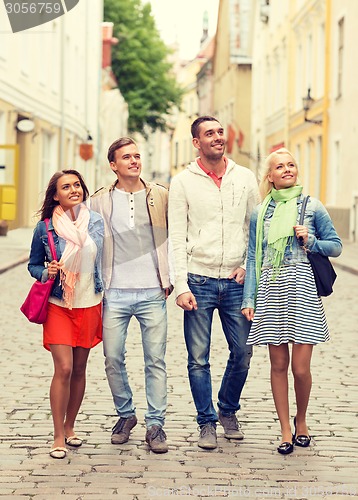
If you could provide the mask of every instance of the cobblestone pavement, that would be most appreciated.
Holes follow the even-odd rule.
[[[0,408],[0,496],[5,498],[46,500],[63,498],[72,499],[144,499],[184,496],[191,498],[291,498],[302,499],[325,498],[348,498],[358,496],[357,460],[358,456],[357,421],[358,399],[357,364],[358,308],[355,293],[358,287],[358,276],[340,270],[333,296],[324,299],[332,340],[327,344],[315,347],[313,358],[313,387],[308,416],[313,442],[310,448],[295,448],[294,454],[284,457],[276,453],[279,437],[279,428],[270,391],[268,358],[266,348],[256,348],[248,380],[242,399],[242,409],[239,416],[246,436],[243,442],[229,441],[223,437],[222,428],[218,427],[219,445],[216,450],[204,451],[197,447],[198,432],[186,372],[186,354],[183,341],[181,312],[175,305],[173,299],[169,299],[169,334],[167,358],[169,399],[166,427],[170,452],[158,456],[149,451],[144,440],[144,423],[145,401],[142,355],[138,327],[132,322],[128,343],[127,363],[136,403],[139,423],[132,433],[128,444],[114,446],[110,444],[111,428],[117,420],[104,372],[102,348],[98,346],[92,351],[88,367],[87,391],[78,420],[77,433],[86,440],[80,449],[69,450],[66,460],[52,460],[48,454],[52,439],[52,425],[48,394],[52,371],[51,355],[41,347],[41,326],[29,324],[19,311],[19,307],[32,282],[24,263],[0,275],[2,331],[0,375],[3,387]],[[215,398],[226,361],[227,349],[216,319],[211,358]],[[294,398],[291,390],[292,417],[294,415]]]

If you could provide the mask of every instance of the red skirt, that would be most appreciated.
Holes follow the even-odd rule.
[[[50,344],[68,345],[74,347],[92,348],[102,341],[102,303],[89,308],[74,308],[72,310],[49,303],[47,320],[43,325],[43,345],[45,349],[50,350]]]

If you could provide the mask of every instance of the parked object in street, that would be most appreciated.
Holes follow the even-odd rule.
[[[280,454],[292,454],[294,445],[308,447],[311,441],[306,421],[306,415],[312,383],[310,367],[313,345],[329,340],[329,332],[321,299],[318,294],[314,277],[306,252],[316,252],[326,256],[339,256],[343,246],[326,209],[319,200],[310,197],[302,221],[300,216],[303,201],[302,186],[298,184],[298,168],[296,160],[287,149],[282,148],[268,155],[265,164],[260,189],[263,201],[251,218],[247,269],[242,310],[245,317],[252,323],[247,343],[251,345],[268,345],[271,364],[271,386],[277,413],[280,421],[282,438],[277,450]],[[290,359],[289,344],[292,344],[291,361],[296,399],[296,414],[294,422],[294,435],[291,430],[288,394],[288,370]]]
[[[54,443],[49,453],[52,458],[62,459],[66,457],[66,444],[75,447],[82,446],[82,439],[78,438],[74,430],[75,422],[85,391],[86,369],[90,349],[102,341],[102,296],[103,289],[100,266],[104,233],[103,221],[100,215],[88,209],[85,203],[89,193],[82,177],[76,170],[63,170],[54,174],[50,180],[42,206],[39,212],[41,219],[34,230],[28,267],[30,274],[40,282],[45,283],[52,279],[53,285],[49,299],[47,318],[43,325],[43,344],[46,349],[51,351],[54,365],[54,371],[50,391],[50,399],[54,428]],[[54,241],[56,260],[51,249],[51,237]],[[46,219],[49,219],[47,228]]]
[[[123,137],[114,142],[108,149],[108,161],[117,178],[111,186],[99,190],[91,198],[92,208],[103,216],[105,227],[105,239],[102,265],[104,282],[103,336],[106,374],[119,420],[112,429],[111,444],[122,444],[128,441],[130,433],[137,423],[132,391],[128,379],[125,356],[128,325],[132,316],[138,320],[141,330],[145,369],[145,386],[147,402],[147,410],[145,417],[147,431],[145,437],[150,449],[157,454],[168,451],[165,434],[163,430],[167,405],[167,377],[165,359],[167,336],[167,315],[166,300],[173,288],[169,279],[167,216],[168,190],[164,187],[154,183],[147,182],[140,177],[142,168],[141,157],[135,142],[130,137]]]
[[[248,169],[238,165],[224,156],[226,139],[223,127],[215,117],[203,116],[196,119],[191,126],[192,141],[200,156],[172,179],[169,191],[169,228],[174,257],[176,302],[184,311],[184,333],[188,356],[188,374],[192,393],[197,412],[197,422],[200,428],[198,447],[212,449],[217,447],[216,424],[218,416],[212,400],[212,385],[209,361],[213,313],[217,308],[230,353],[218,396],[218,407],[221,415],[220,422],[224,428],[224,436],[229,439],[244,439],[235,415],[240,408],[240,398],[248,373],[252,349],[246,343],[250,323],[241,315],[241,307],[250,216],[259,201],[257,183],[253,173]]]

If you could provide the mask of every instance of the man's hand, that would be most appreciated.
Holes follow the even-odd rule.
[[[254,309],[252,308],[245,308],[241,310],[242,313],[248,321],[252,321],[254,318]]]
[[[186,292],[179,295],[176,300],[176,304],[184,310],[189,311],[198,309],[197,303],[195,297],[192,292]]]
[[[238,266],[228,277],[228,279],[235,279],[237,283],[242,284],[244,284],[246,272],[243,268],[239,267]]]

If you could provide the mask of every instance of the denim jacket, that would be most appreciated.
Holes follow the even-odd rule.
[[[45,262],[50,262],[53,260],[48,242],[48,237],[46,229],[46,225],[44,221],[39,221],[34,230],[28,266],[29,273],[39,281],[46,282],[48,278],[48,271]],[[104,226],[102,217],[94,211],[90,211],[90,216],[88,228],[89,235],[95,243],[97,247],[97,253],[95,261],[94,274],[94,282],[95,294],[103,291],[101,264],[104,233]],[[52,218],[49,219],[49,231],[52,231],[57,257],[58,262],[60,260],[66,244],[65,240],[56,234],[52,222]],[[55,280],[54,286],[50,295],[62,300],[62,287],[61,287],[58,273]]]
[[[283,261],[283,265],[295,264],[299,262],[309,262],[306,253],[305,248],[312,252],[316,252],[326,256],[337,257],[341,254],[342,248],[342,243],[334,227],[331,219],[326,209],[318,199],[309,197],[305,212],[303,225],[308,228],[308,240],[305,247],[300,246],[297,238],[293,236],[292,240],[286,247]],[[256,228],[258,215],[261,205],[259,205],[251,216],[250,225],[248,255],[242,308],[255,308],[256,284]],[[276,204],[274,200],[271,200],[264,217],[263,256],[262,268],[270,266],[267,254],[267,242],[268,232],[270,224]],[[297,223],[298,225],[302,206],[303,194],[297,198],[297,206],[298,210]]]

